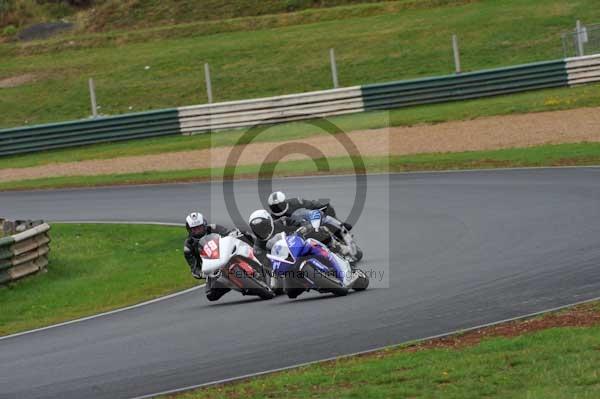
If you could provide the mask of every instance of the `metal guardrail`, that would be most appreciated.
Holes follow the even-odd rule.
[[[38,272],[45,269],[48,264],[48,258],[50,238],[49,235],[50,225],[44,223],[21,233],[6,237],[0,238],[0,284],[4,284]]]
[[[600,55],[592,55],[590,56],[567,58],[566,61],[566,68],[568,72],[568,82],[569,86],[581,84],[597,82],[600,81]]]
[[[0,156],[47,150],[52,149],[78,146],[97,143],[176,134],[180,133],[177,108],[162,110],[85,120],[0,130]]]
[[[320,117],[365,111],[360,86],[346,88],[313,92],[252,100],[239,101],[179,108],[179,115],[182,133],[186,134],[213,131],[252,126],[258,124],[269,124],[286,122],[304,119],[311,117]]]
[[[555,87],[566,86],[568,81],[568,74],[566,70],[564,60],[554,61],[503,68],[432,78],[363,86],[362,90],[366,110],[387,109],[422,104],[470,99],[531,90]]]
[[[250,100],[228,102],[184,107],[118,116],[44,125],[0,130],[0,156],[10,155],[97,143],[168,135],[201,133],[253,126],[259,124],[271,124],[375,110],[390,109],[431,103],[464,100],[547,88],[567,86],[600,81],[600,55],[572,58],[437,77],[392,82]]]

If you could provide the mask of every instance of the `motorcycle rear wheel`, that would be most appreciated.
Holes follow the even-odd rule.
[[[337,289],[330,291],[336,296],[344,296],[348,295],[349,290],[346,288],[339,288],[341,289]]]
[[[253,279],[256,284],[260,287],[253,290],[253,294],[259,296],[261,299],[266,300],[273,299],[276,295],[271,289],[269,285],[264,281],[260,278],[254,277]]]

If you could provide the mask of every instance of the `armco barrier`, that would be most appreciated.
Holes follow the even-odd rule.
[[[179,116],[182,133],[186,134],[252,126],[258,124],[272,124],[304,119],[308,117],[321,117],[348,113],[363,112],[364,108],[360,86],[347,88],[281,96],[268,98],[179,108]]]
[[[428,103],[461,100],[538,89],[564,86],[568,85],[568,74],[563,60],[488,70],[441,77],[363,86],[362,90],[366,110],[385,109]]]
[[[21,233],[6,237],[0,238],[0,284],[4,284],[38,272],[46,268],[48,263],[48,256],[50,239],[49,234],[50,227],[46,222]]]
[[[570,58],[566,59],[566,68],[568,72],[568,84],[572,85],[588,83],[600,81],[600,55],[589,56]]]
[[[0,156],[2,156],[96,143],[169,135],[202,133],[227,129],[248,127],[260,124],[272,124],[374,110],[383,110],[422,104],[470,99],[539,89],[574,85],[600,81],[600,55],[596,55],[529,64],[446,76],[384,83],[250,100],[192,106],[110,117],[0,130]]]
[[[176,134],[180,134],[177,109],[163,110],[109,117],[26,127],[0,130],[0,155],[7,155],[38,151],[97,143]]]

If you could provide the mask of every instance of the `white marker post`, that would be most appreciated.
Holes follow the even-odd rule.
[[[584,43],[588,42],[587,33],[587,29],[581,24],[580,20],[577,20],[576,25],[576,33],[577,51],[577,55],[579,56],[583,56],[585,55],[584,48]]]
[[[204,67],[205,75],[206,89],[207,93],[208,103],[212,103],[213,102],[212,83],[211,84],[210,68],[208,63],[205,63]]]
[[[89,86],[90,97],[91,103],[92,115],[93,119],[98,117],[97,106],[94,81],[90,77],[88,82]]]
[[[334,88],[338,88],[339,86],[338,74],[335,56],[335,52],[333,48],[330,48],[330,59],[331,69],[333,84]]]
[[[452,41],[454,57],[455,67],[455,73],[460,75],[461,71],[460,54],[458,41],[457,36],[458,35],[454,34],[452,36]]]

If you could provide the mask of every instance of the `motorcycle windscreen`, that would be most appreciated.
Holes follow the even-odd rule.
[[[317,210],[313,210],[310,214],[309,216],[310,222],[313,228],[318,232],[321,225],[321,222],[322,218],[321,211]]]
[[[293,254],[288,244],[288,240],[286,238],[283,234],[283,238],[276,242],[273,246],[270,254],[267,254],[267,256],[271,261],[281,262],[289,264],[296,264],[296,259]]]

